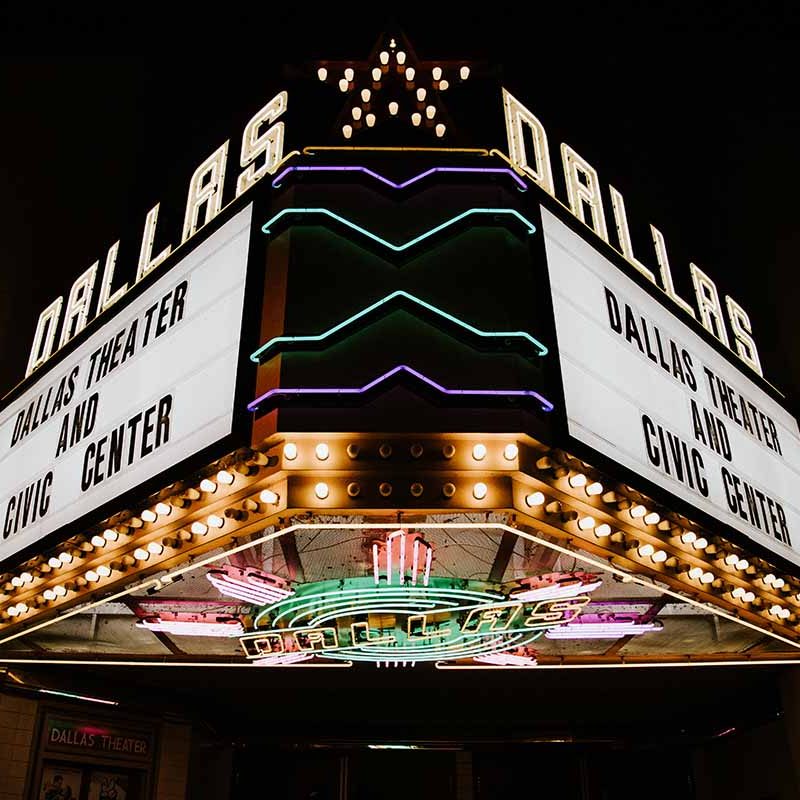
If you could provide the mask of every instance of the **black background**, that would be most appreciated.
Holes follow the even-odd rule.
[[[196,165],[229,137],[232,173],[244,123],[285,83],[281,66],[319,59],[365,59],[381,31],[399,23],[422,58],[475,59],[502,66],[502,82],[543,121],[548,131],[554,170],[558,174],[558,143],[567,141],[625,196],[638,258],[655,267],[647,226],[652,221],[665,234],[677,290],[691,299],[688,263],[694,261],[749,312],[767,379],[787,393],[792,410],[800,397],[800,353],[796,347],[795,319],[800,297],[795,271],[798,235],[793,186],[800,184],[800,162],[794,149],[800,130],[796,88],[797,14],[782,4],[729,3],[724,8],[625,3],[607,7],[572,5],[557,9],[492,5],[469,12],[455,6],[396,13],[354,5],[286,10],[220,4],[210,9],[186,6],[181,13],[146,4],[106,17],[90,7],[39,7],[39,12],[8,11],[5,18],[2,82],[0,261],[0,393],[22,378],[38,314],[57,294],[66,294],[75,278],[120,238],[117,285],[134,272],[145,213],[160,200],[162,216],[155,251],[178,240],[188,181]],[[495,107],[475,107],[475,130],[482,130],[487,117],[502,124],[499,97]],[[291,126],[318,125],[317,108],[292,108]]]

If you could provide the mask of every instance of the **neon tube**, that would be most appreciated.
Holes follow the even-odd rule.
[[[322,342],[375,311],[389,306],[398,299],[403,305],[414,304],[478,337],[502,340],[510,338],[517,338],[528,342],[536,348],[540,357],[548,354],[548,348],[527,332],[519,331],[490,332],[479,329],[423,300],[402,290],[398,290],[365,308],[321,334],[302,336],[280,336],[272,338],[250,355],[251,362],[260,363],[271,356],[271,351],[281,346],[281,349],[293,349]]]
[[[474,656],[473,660],[477,662],[502,666],[514,666],[521,667],[530,666],[532,667],[537,665],[537,661],[535,657],[517,655],[512,653],[504,652],[490,653],[483,655]]]
[[[341,396],[348,395],[362,395],[401,372],[408,374],[444,395],[463,397],[481,397],[532,398],[539,402],[543,411],[550,412],[554,407],[550,401],[534,390],[514,389],[497,390],[493,389],[449,389],[407,365],[400,364],[361,387],[333,387],[311,388],[306,387],[290,388],[277,387],[266,392],[247,405],[247,410],[252,411],[258,410],[262,404],[275,398],[284,397],[323,395]]]
[[[238,637],[244,633],[244,628],[240,620],[236,619],[228,622],[217,622],[216,617],[206,622],[200,619],[194,620],[167,620],[155,617],[149,617],[140,621],[136,626],[147,630],[174,635],[200,636],[207,637]]]
[[[544,636],[549,639],[614,639],[626,636],[663,631],[663,624],[657,621],[641,621],[641,615],[635,614],[618,615],[612,614],[584,614],[579,617],[556,628],[549,629]]]
[[[285,169],[272,180],[272,188],[279,188],[284,178],[291,172],[361,172],[393,189],[403,190],[429,176],[436,173],[485,174],[505,174],[512,178],[517,184],[520,191],[527,191],[527,185],[511,168],[495,167],[434,167],[424,171],[402,182],[397,183],[374,171],[364,166],[290,166]]]
[[[527,228],[527,232],[530,236],[536,232],[536,226],[515,209],[503,208],[472,208],[453,217],[406,242],[398,245],[384,239],[368,230],[325,208],[293,208],[283,209],[267,221],[262,227],[262,233],[269,234],[273,225],[285,216],[295,214],[327,216],[376,243],[394,252],[403,252],[468,217],[476,215],[499,215],[506,216],[519,221]]]

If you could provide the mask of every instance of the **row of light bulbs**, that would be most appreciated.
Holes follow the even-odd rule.
[[[577,527],[583,531],[592,530],[597,539],[610,537],[615,532],[607,522],[598,524],[594,517],[586,515],[577,519]],[[598,481],[590,481],[584,473],[576,472],[568,478],[569,485],[574,488],[583,488],[590,497],[604,494],[604,486]],[[654,526],[661,522],[661,515],[641,504],[632,504],[628,510],[631,517],[649,526]],[[668,552],[649,543],[644,543],[636,546],[636,551],[641,558],[650,558],[655,564],[662,564],[671,557]],[[690,530],[686,530],[679,536],[680,542],[702,552],[710,545],[707,539]],[[710,585],[718,578],[714,573],[695,565],[686,571],[688,578],[703,585]],[[735,570],[742,571],[749,569],[750,564],[747,560],[734,553],[729,553],[723,558],[724,563]],[[750,604],[756,600],[756,594],[741,587],[735,587],[730,593],[733,598],[745,604]],[[760,578],[766,587],[777,590],[786,585],[786,581],[782,578],[770,573]],[[530,507],[544,506],[547,500],[542,492],[538,491],[526,495],[525,502]],[[769,610],[770,614],[784,620],[791,616],[792,611],[775,603]],[[800,603],[800,593],[793,598]]]
[[[314,453],[317,460],[322,461],[328,460],[330,456],[330,447],[327,442],[319,442],[314,447]],[[283,448],[283,456],[286,461],[295,461],[299,454],[298,445],[293,442],[286,442]],[[472,448],[471,454],[473,459],[479,462],[484,460],[489,452],[487,446],[482,443],[475,443]],[[502,454],[505,461],[514,462],[518,456],[518,446],[514,443],[508,443],[503,448]],[[381,443],[377,451],[381,458],[388,459],[393,455],[394,449],[390,443]],[[360,446],[354,443],[350,443],[345,450],[349,458],[354,459],[358,458],[361,452]],[[442,447],[442,454],[445,459],[450,460],[455,456],[456,450],[455,445],[447,444]],[[424,449],[420,443],[410,445],[409,451],[412,457],[416,459],[423,455]]]
[[[167,547],[179,545],[174,536],[181,538],[180,531],[172,537],[167,537],[161,541],[152,541],[143,547],[138,547],[129,555],[137,563],[144,563],[154,556],[162,555]],[[131,527],[140,527],[142,523],[152,523],[172,513],[174,506],[169,503],[161,501],[149,509],[144,509]],[[110,577],[122,564],[102,564],[88,570],[76,580],[89,584],[97,584]],[[235,475],[227,470],[219,470],[214,479],[206,478],[199,483],[199,491],[208,494],[215,493],[220,485],[231,485],[235,480]],[[204,536],[211,529],[221,529],[225,524],[225,518],[217,514],[211,514],[203,521],[194,521],[189,527],[190,535]],[[71,580],[64,584],[58,584],[44,590],[42,597],[47,603],[65,597],[77,588]],[[101,534],[94,535],[89,543],[95,551],[119,540],[122,534],[116,528],[108,528]],[[64,551],[48,559],[48,564],[54,571],[73,564],[75,557],[71,551]],[[14,588],[22,588],[32,584],[37,579],[28,570],[10,579]],[[19,602],[4,609],[9,617],[16,618],[28,612],[30,608],[26,602]],[[279,500],[278,494],[266,488],[259,493],[259,502],[275,505]],[[192,537],[184,531],[184,541]]]

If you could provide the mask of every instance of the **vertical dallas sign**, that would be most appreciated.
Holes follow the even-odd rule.
[[[0,412],[0,561],[96,509],[232,433],[235,388],[242,322],[252,205],[240,211],[76,349],[68,358]]]

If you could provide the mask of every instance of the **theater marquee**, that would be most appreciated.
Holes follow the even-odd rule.
[[[58,368],[45,375],[5,409],[0,417],[0,560],[32,544],[175,465],[231,433],[235,381],[242,319],[251,209],[241,211],[84,342]]]
[[[796,420],[684,324],[546,209],[541,209],[563,378],[569,431],[572,436],[789,559],[800,564],[800,513],[797,490],[800,467],[800,442]]]

